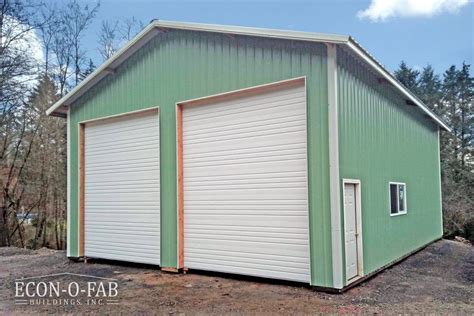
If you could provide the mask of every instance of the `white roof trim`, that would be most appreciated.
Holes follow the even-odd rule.
[[[67,107],[81,96],[95,84],[108,75],[118,66],[155,36],[162,29],[174,29],[231,34],[293,40],[330,43],[346,45],[370,66],[378,72],[404,95],[419,107],[430,117],[445,130],[450,131],[451,129],[408,90],[394,78],[392,74],[389,72],[349,36],[343,35],[316,33],[257,28],[234,26],[217,25],[154,20],[128,43],[87,77],[78,85],[49,108],[46,112],[48,115],[61,114],[67,113]]]

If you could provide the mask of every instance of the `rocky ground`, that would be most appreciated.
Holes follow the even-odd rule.
[[[14,248],[0,248],[0,314],[55,313],[101,313],[114,314],[118,313],[163,314],[183,313],[190,314],[216,314],[231,313],[236,314],[259,313],[277,314],[310,313],[391,313],[404,314],[409,313],[474,314],[474,247],[456,241],[440,240],[409,258],[343,294],[327,294],[296,284],[284,284],[248,278],[243,280],[225,276],[194,274],[178,275],[160,272],[153,267],[126,265],[122,263],[101,262],[77,263],[68,260],[64,252],[45,249],[36,251]],[[118,303],[105,305],[19,305],[15,301],[15,279],[64,272],[118,279],[119,288]],[[65,283],[73,281],[84,282],[84,277],[75,275],[51,276]]]

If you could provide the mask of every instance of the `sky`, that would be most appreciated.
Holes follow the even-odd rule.
[[[102,61],[97,49],[97,38],[102,20],[111,20],[134,16],[146,24],[153,19],[247,26],[351,35],[379,61],[391,71],[397,68],[401,60],[405,60],[409,66],[420,69],[430,63],[440,74],[453,64],[460,66],[463,61],[469,64],[473,64],[474,46],[474,0],[292,0],[175,0],[101,0],[98,16],[83,39],[89,55],[98,66]],[[93,0],[79,0],[83,3],[93,3]]]

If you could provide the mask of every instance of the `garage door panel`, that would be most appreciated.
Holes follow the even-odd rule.
[[[278,243],[241,241],[206,239],[193,239],[185,249],[190,248],[195,248],[197,249],[202,248],[202,244],[210,244],[206,248],[210,250],[219,250],[224,251],[229,250],[237,252],[246,252],[250,251],[254,253],[260,254],[281,255],[285,257],[299,257],[304,258],[306,255],[307,249],[307,243],[303,242],[301,244],[287,243]],[[193,261],[201,259],[198,257],[193,257],[192,254],[188,254],[187,265],[193,265]],[[306,266],[309,267],[309,262]]]
[[[117,248],[112,249],[108,247],[103,247],[95,246],[89,250],[88,256],[94,258],[104,258],[102,253],[107,252],[107,259],[112,260],[119,260],[123,261],[132,262],[152,264],[159,265],[159,260],[153,255],[149,252],[137,249],[135,250],[126,250]],[[151,255],[147,255],[148,252]]]
[[[159,221],[157,222],[133,222],[131,221],[126,223],[120,222],[108,222],[107,224],[99,223],[90,223],[86,229],[91,230],[101,231],[108,232],[113,232],[118,234],[125,230],[129,230],[135,233],[145,232],[147,233],[152,232],[156,232],[160,225]]]
[[[237,234],[243,237],[246,236],[254,238],[259,236],[269,238],[279,238],[298,239],[302,239],[308,236],[307,232],[303,231],[294,231],[293,228],[287,229],[287,232],[279,227],[276,228],[275,231],[263,231],[259,229],[248,229],[246,226],[246,229],[235,229],[231,227],[225,227],[225,229],[216,229],[211,225],[207,228],[201,228],[206,225],[200,223],[194,226],[198,228],[187,234],[190,236],[195,234],[197,238],[200,235],[208,235],[210,231],[217,239],[220,236],[232,236]]]
[[[142,125],[136,129],[132,130],[123,131],[123,130],[107,133],[107,139],[111,142],[118,145],[125,144],[135,141],[139,139],[144,142],[153,142],[158,135],[158,131],[156,131],[152,128],[158,123],[155,120],[152,124]],[[87,146],[90,146],[90,148],[94,148],[100,147],[104,145],[100,140],[100,138],[90,138],[88,141]],[[106,133],[101,133],[96,136],[105,136]]]
[[[220,121],[214,125],[210,126],[209,124],[190,124],[191,125],[197,125],[192,127],[192,131],[188,131],[182,134],[190,141],[204,135],[205,136],[209,133],[224,133],[237,128],[247,131],[254,129],[256,126],[260,126],[262,120],[268,121],[267,126],[271,128],[274,125],[282,124],[287,125],[291,125],[296,122],[307,121],[304,113],[299,113],[292,115],[291,121],[288,121],[288,113],[282,111],[277,117],[271,112],[266,114],[255,116],[250,119],[244,117],[238,120],[236,119],[231,122],[222,122]]]
[[[222,142],[227,144],[231,143],[238,148],[245,148],[249,143],[245,141],[251,138],[253,143],[253,141],[265,143],[272,138],[277,138],[278,141],[277,135],[281,135],[281,133],[305,133],[305,128],[301,126],[290,126],[286,127],[282,126],[271,126],[273,127],[264,130],[258,127],[257,127],[255,131],[242,131],[237,135],[232,130],[225,134],[221,133],[214,133],[205,137],[196,138],[195,140],[183,143],[186,145],[196,143],[196,144],[211,143],[218,144]]]
[[[150,225],[144,226],[143,224],[129,225],[128,223],[126,226],[122,225],[105,226],[101,225],[89,225],[86,231],[95,233],[100,234],[106,234],[119,236],[123,236],[125,238],[129,238],[123,235],[120,230],[125,228],[129,231],[131,235],[140,236],[145,236],[148,238],[157,238],[156,233],[156,229],[160,222],[156,222],[152,224],[154,225]]]
[[[86,186],[88,182],[89,183],[97,183],[107,181],[113,182],[124,181],[152,181],[157,179],[157,175],[159,172],[159,168],[149,168],[151,169],[138,170],[134,170],[126,171],[120,170],[116,172],[86,172]]]
[[[183,117],[183,121],[187,122],[204,119],[209,119],[219,117],[225,115],[232,115],[236,114],[264,110],[272,109],[274,106],[279,107],[287,106],[299,102],[305,102],[305,92],[298,88],[292,89],[284,89],[280,91],[275,91],[270,94],[266,94],[264,99],[261,94],[253,96],[247,96],[243,98],[205,104],[198,106],[200,107],[189,108],[186,117]],[[292,110],[301,111],[301,108],[292,108]]]
[[[239,242],[240,245],[243,242],[253,243],[257,243],[260,245],[265,245],[265,247],[267,243],[273,243],[295,245],[306,245],[306,241],[307,235],[302,234],[297,236],[291,235],[287,235],[271,236],[267,235],[251,234],[246,235],[244,234],[237,236],[229,233],[225,234],[223,233],[219,234],[212,231],[213,236],[209,236],[209,232],[204,232],[197,233],[189,233],[188,236],[197,242],[204,240],[214,240],[217,242],[222,241],[226,241],[226,245],[233,242]],[[192,243],[190,243],[189,247],[192,247]]]
[[[153,264],[160,264],[160,198],[159,145],[159,123],[157,110],[145,112],[86,124],[85,131],[85,199],[84,203],[85,213],[85,256]]]
[[[224,161],[221,165],[214,168],[210,167],[205,167],[183,168],[185,173],[189,178],[193,178],[217,176],[246,175],[250,176],[258,174],[264,177],[268,175],[269,176],[276,172],[284,172],[288,174],[299,171],[299,165],[307,161],[304,159],[294,159],[292,160],[287,160],[283,162],[279,161],[275,162],[260,162],[241,164],[225,164]],[[278,171],[275,169],[280,168]]]
[[[304,155],[307,153],[301,148],[290,148],[286,149],[278,148],[267,148],[263,149],[255,148],[253,150],[245,149],[247,150],[221,152],[220,154],[216,153],[203,154],[187,155],[186,158],[189,164],[203,162],[207,163],[214,162],[220,162],[223,158],[232,159],[251,159],[268,158],[269,153],[275,156],[283,156],[285,157],[291,155]],[[235,153],[238,153],[239,157],[235,158]]]
[[[299,229],[305,229],[306,227],[301,218],[297,217],[305,217],[305,214],[297,214],[289,214],[285,216],[275,215],[266,216],[258,215],[253,215],[249,216],[245,215],[223,215],[215,216],[215,218],[210,218],[204,215],[203,216],[197,215],[187,219],[187,224],[192,225],[216,225],[241,226],[246,226],[250,228],[253,226],[266,227],[270,226],[272,227],[291,228],[296,231]],[[250,223],[248,219],[250,217],[253,221]],[[188,232],[192,234],[192,231]]]
[[[187,147],[186,155],[191,156],[195,154],[199,154],[213,152],[218,148],[222,151],[241,150],[248,150],[252,148],[256,148],[263,146],[269,150],[273,146],[275,150],[280,147],[285,146],[289,143],[297,142],[300,143],[302,136],[306,136],[306,134],[302,129],[301,131],[279,135],[268,135],[256,137],[248,137],[241,139],[237,138],[226,141],[224,140],[213,142],[189,143],[183,142],[183,145]],[[214,144],[213,148],[208,148]]]
[[[186,200],[190,203],[196,201],[228,201],[230,196],[232,197],[232,201],[245,200],[254,200],[275,201],[288,199],[305,201],[308,195],[299,188],[280,188],[278,189],[238,189],[236,190],[220,189],[207,190],[203,189],[189,190]],[[278,194],[278,198],[274,197]]]
[[[287,273],[290,272],[299,273],[301,269],[306,269],[306,265],[301,263],[294,263],[288,268],[288,262],[280,262],[273,259],[267,260],[260,258],[255,259],[249,258],[243,258],[226,256],[218,257],[220,258],[203,256],[195,262],[196,265],[217,264],[226,266],[231,267],[234,269],[245,268],[255,268],[264,270],[269,268],[267,263],[271,264],[270,271]]]
[[[214,169],[221,166],[226,167],[229,165],[234,165],[236,166],[244,164],[261,163],[269,163],[286,161],[305,160],[307,155],[304,153],[289,153],[287,154],[277,154],[270,157],[261,156],[253,157],[240,157],[234,158],[230,157],[225,160],[216,160],[210,159],[210,161],[203,160],[197,161],[190,161],[187,165],[187,169],[200,168],[208,167]]]
[[[254,260],[258,260],[260,259],[262,263],[268,263],[275,262],[276,267],[280,264],[286,264],[291,263],[291,266],[300,267],[306,267],[307,263],[305,257],[292,256],[294,257],[288,259],[288,256],[283,256],[268,254],[257,254],[250,252],[237,251],[225,250],[226,251],[218,250],[207,250],[204,252],[199,249],[189,248],[188,251],[205,259],[223,259],[226,261],[238,261],[242,262],[248,259]]]
[[[184,135],[187,142],[192,142],[196,140],[200,140],[204,137],[208,137],[210,133],[216,136],[232,136],[232,132],[237,128],[243,133],[247,133],[258,132],[266,130],[271,130],[277,128],[281,128],[294,127],[304,123],[305,121],[304,113],[293,115],[292,119],[288,120],[288,113],[282,112],[285,114],[278,118],[269,120],[269,122],[265,124],[265,128],[263,130],[261,126],[262,115],[256,115],[251,122],[245,121],[245,117],[238,121],[234,120],[231,122],[227,122],[219,119],[219,126],[214,126],[210,127],[202,122],[201,126],[195,126],[197,127],[190,126],[193,132],[189,131]],[[263,116],[264,117],[271,117],[271,113]]]
[[[150,244],[148,240],[152,240],[156,243],[158,240],[154,233],[144,234],[141,235],[137,233],[132,234],[128,237],[119,234],[109,233],[99,233],[96,231],[86,231],[90,234],[94,234],[94,237],[88,240],[89,244],[88,246],[89,248],[100,245],[105,246],[110,245],[111,249],[120,248],[121,245],[125,245],[137,249],[152,249],[159,250],[159,244]],[[109,239],[107,242],[104,242],[104,238]],[[133,238],[129,237],[133,236]]]
[[[306,99],[304,85],[211,104],[185,107],[183,111],[184,234],[184,266],[191,268],[309,282],[309,254],[306,125]]]
[[[91,158],[99,157],[104,155],[113,156],[111,155],[118,156],[119,159],[122,155],[126,155],[132,153],[139,152],[147,150],[150,150],[150,146],[152,146],[157,142],[155,141],[146,142],[138,141],[137,142],[126,144],[120,144],[116,146],[106,146],[103,148],[92,148],[88,153]],[[109,160],[114,161],[114,158]],[[99,160],[100,162],[100,157]]]
[[[297,281],[306,283],[309,276],[308,274],[304,275],[297,272],[293,273],[285,271],[282,269],[278,270],[270,269],[267,267],[263,269],[261,268],[247,268],[237,267],[230,265],[230,266],[223,263],[214,262],[210,264],[200,263],[196,263],[196,269],[228,273],[229,270],[235,271],[232,273],[239,274],[259,277],[268,278],[275,278],[275,275],[278,275],[278,279],[282,280]]]
[[[279,136],[285,135],[286,132],[291,138],[291,133],[305,133],[305,127],[297,124],[294,124],[286,126],[278,126],[278,124],[272,125],[264,128],[257,126],[253,129],[244,129],[246,130],[239,129],[239,134],[235,134],[235,130],[230,130],[218,133],[216,132],[211,132],[204,136],[198,136],[193,139],[186,139],[183,143],[184,145],[193,144],[201,144],[211,142],[224,142],[228,143],[232,142],[234,148],[245,148],[249,145],[244,141],[249,138],[258,142],[268,142],[272,138],[279,139]]]
[[[146,147],[142,147],[134,150],[124,151],[119,151],[121,152],[110,150],[102,153],[90,154],[89,157],[94,157],[93,161],[91,165],[102,165],[107,162],[112,164],[116,163],[117,164],[122,163],[128,161],[132,162],[154,160],[159,160],[159,158],[154,151],[154,149],[150,149]]]
[[[90,192],[88,195],[89,199],[88,200],[89,202],[100,201],[125,202],[129,202],[133,204],[136,201],[151,201],[149,202],[157,201],[157,197],[159,196],[159,191],[155,190],[145,189],[140,192],[118,192],[114,189],[103,192]]]
[[[122,133],[126,134],[131,131],[143,129],[153,129],[156,125],[158,120],[158,116],[150,117],[152,116],[146,117],[147,113],[144,115],[139,114],[133,115],[133,114],[128,116],[126,121],[123,120],[123,116],[101,120],[98,120],[94,122],[87,123],[88,130],[88,134],[92,136],[102,135],[103,136],[109,136],[109,135]],[[104,124],[105,120],[107,122]]]
[[[138,160],[134,159],[133,161],[126,160],[110,162],[108,165],[104,162],[95,163],[88,166],[88,173],[94,172],[98,172],[110,170],[110,167],[118,168],[141,169],[156,168],[156,164],[159,164],[159,159],[142,159]]]
[[[219,184],[209,184],[211,185],[204,184],[198,189],[190,189],[188,190],[196,192],[200,191],[219,190],[241,190],[245,189],[250,190],[273,189],[285,189],[290,186],[294,188],[302,187],[305,186],[298,182],[292,182],[288,183],[282,182],[274,182],[268,181],[267,183],[263,182],[264,183],[250,183],[246,184],[246,183],[239,182],[235,184],[222,182]]]
[[[236,113],[225,113],[217,112],[213,114],[199,117],[183,118],[183,123],[188,125],[190,128],[194,128],[199,132],[206,129],[214,129],[219,126],[214,126],[213,121],[218,120],[223,130],[229,129],[229,126],[243,128],[240,124],[245,123],[247,126],[259,123],[254,118],[261,117],[269,117],[276,111],[280,111],[290,116],[290,120],[295,120],[299,116],[305,113],[300,110],[294,108],[305,103],[303,100],[301,101],[295,102],[281,106],[278,104],[255,106],[246,110],[233,111]],[[276,116],[274,115],[272,120],[268,123],[270,124],[274,123],[272,121],[280,118],[280,115]]]

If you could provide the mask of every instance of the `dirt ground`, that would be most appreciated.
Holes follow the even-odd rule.
[[[0,314],[51,313],[101,313],[114,314],[118,313],[163,314],[183,313],[190,314],[217,314],[230,313],[234,314],[261,313],[269,314],[318,313],[409,313],[474,314],[474,247],[453,241],[443,240],[435,243],[418,253],[343,294],[327,294],[296,284],[280,284],[266,280],[249,279],[241,280],[227,276],[206,275],[190,273],[177,275],[161,272],[152,267],[137,266],[106,262],[75,263],[67,259],[64,252],[44,249],[36,251],[14,248],[0,248]],[[119,289],[119,304],[109,305],[55,305],[15,305],[15,279],[25,277],[57,273],[63,272],[76,273],[118,279]],[[67,275],[62,277],[61,281],[74,281],[83,277]]]

